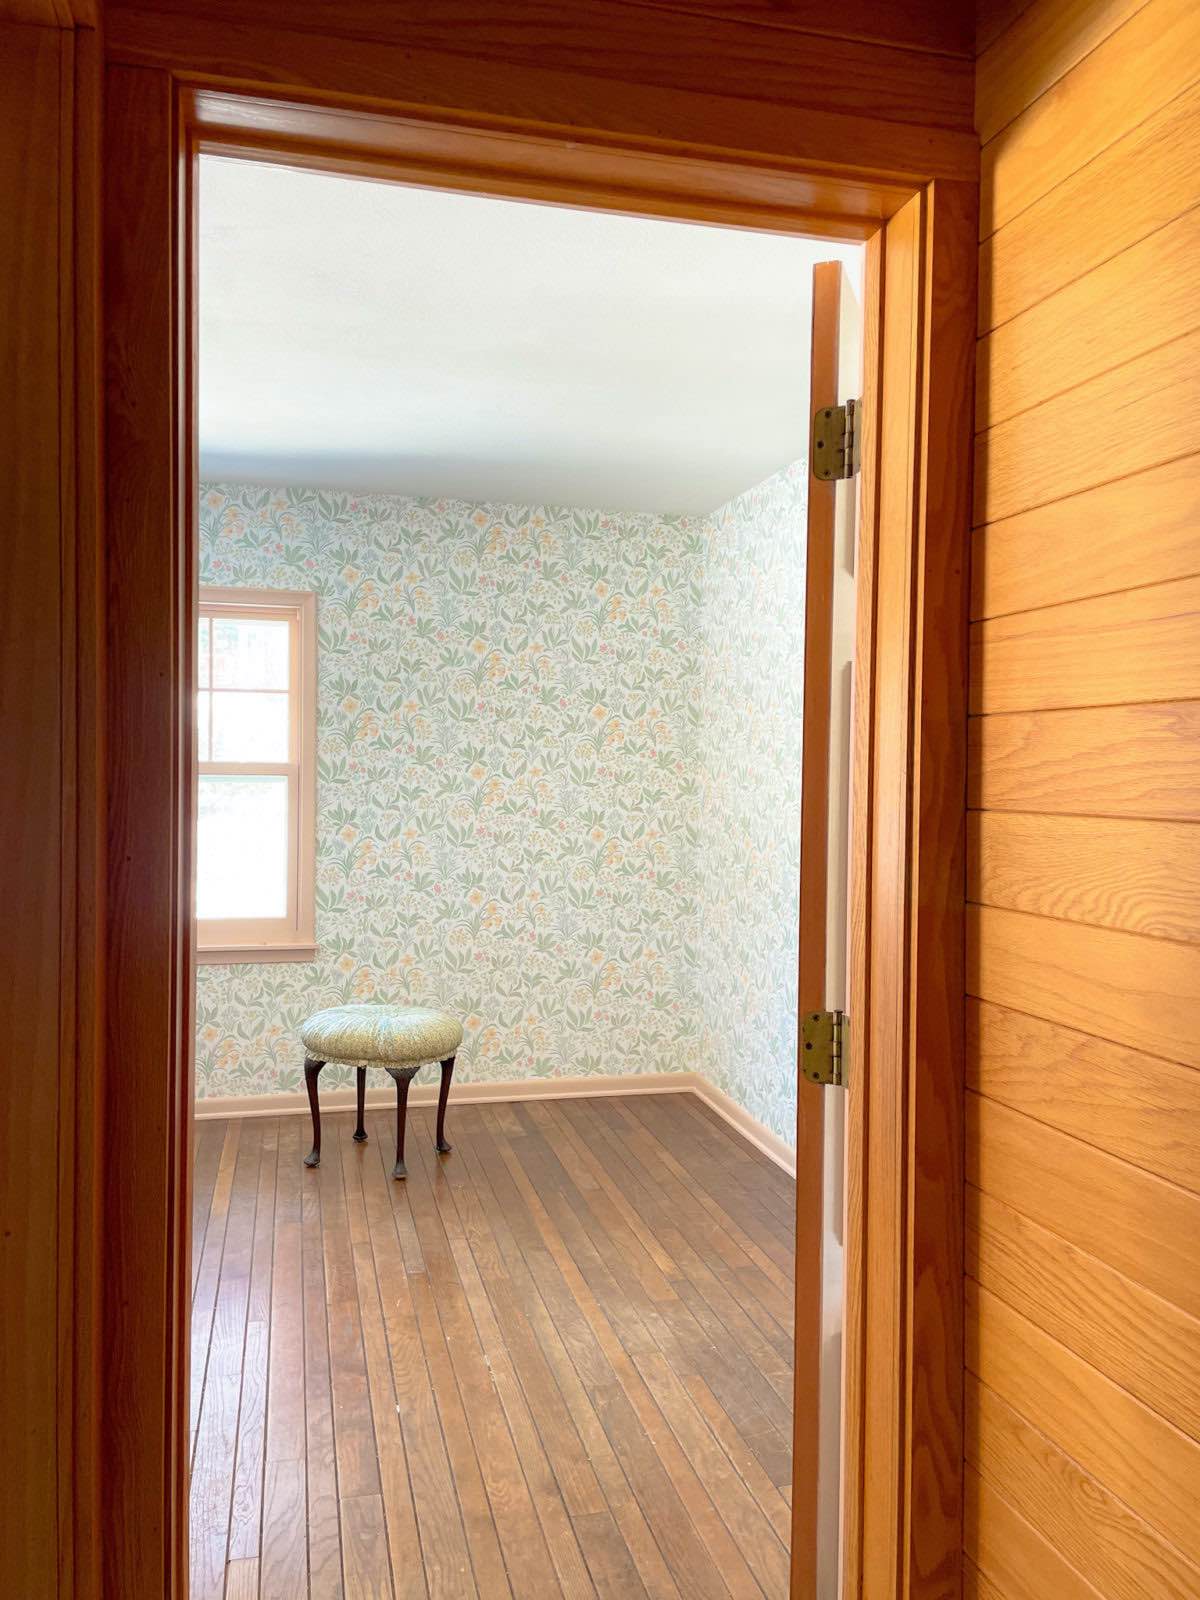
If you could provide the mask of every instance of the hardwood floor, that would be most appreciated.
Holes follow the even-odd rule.
[[[451,1156],[434,1154],[431,1110],[410,1112],[407,1183],[392,1182],[392,1117],[368,1115],[369,1143],[354,1145],[350,1114],[327,1116],[322,1168],[307,1172],[308,1122],[299,1116],[198,1123],[194,1199],[191,1547],[191,1600],[459,1600],[551,1600],[558,1595],[618,1600],[781,1599],[787,1594],[790,1473],[793,1183],[690,1093],[450,1108]]]

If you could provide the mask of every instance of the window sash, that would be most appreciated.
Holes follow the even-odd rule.
[[[214,688],[212,671],[213,627],[209,632],[210,667],[208,688],[197,693],[270,693],[288,696],[288,761],[217,761],[197,758],[197,776],[267,776],[287,779],[287,908],[284,917],[197,919],[197,957],[202,961],[304,958],[315,953],[314,926],[315,848],[315,594],[305,592],[201,588],[200,615],[211,619],[286,621],[289,625],[289,680],[287,690]],[[195,749],[199,748],[198,711],[193,707]]]

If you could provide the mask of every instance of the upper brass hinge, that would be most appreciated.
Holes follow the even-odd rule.
[[[804,1076],[813,1083],[841,1087],[846,1086],[848,1062],[845,1047],[847,1021],[842,1011],[824,1011],[806,1014],[802,1020],[801,1035],[802,1039],[801,1058]]]
[[[811,463],[814,476],[823,481],[850,479],[858,472],[859,464],[862,413],[861,401],[850,399],[843,405],[819,408],[813,413]]]

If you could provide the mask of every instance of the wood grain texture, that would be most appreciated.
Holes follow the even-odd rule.
[[[495,61],[340,35],[323,36],[262,22],[114,7],[106,18],[106,47],[111,59],[181,71],[191,77],[290,94],[293,99],[484,125],[521,135],[617,135],[617,143],[639,141],[685,156],[722,150],[789,158],[800,169],[833,169],[853,180],[856,173],[956,177],[973,183],[978,175],[978,146],[973,134],[922,122],[887,122],[866,102],[856,111],[809,108],[798,98],[785,106],[739,96],[716,63],[690,88],[639,82],[632,73],[602,78],[582,71],[573,59],[554,67],[537,62]],[[666,28],[667,50],[678,54],[678,30]],[[846,167],[847,141],[855,152],[852,166]]]
[[[1200,1252],[1200,1203],[1195,1195],[985,1097],[969,1094],[967,1101],[968,1178],[978,1188],[1173,1304],[1193,1318],[1200,1314],[1200,1282],[1196,1276]]]
[[[968,731],[970,751],[968,805],[984,809],[1200,820],[1200,707],[1193,700],[1172,703],[989,716],[972,719]]]
[[[968,821],[968,898],[979,903],[1190,943],[1200,943],[1200,830],[1194,823],[992,812],[971,812]]]
[[[284,27],[325,40],[336,38],[472,59],[496,67],[534,67],[683,91],[708,90],[719,72],[722,94],[752,100],[966,130],[972,125],[972,74],[965,59],[826,35],[819,38],[793,30],[750,26],[715,15],[698,18],[619,0],[578,0],[567,8],[546,0],[511,0],[501,9],[477,0],[446,0],[434,10],[413,0],[296,0],[289,4],[260,4],[255,19],[268,28]],[[228,0],[159,0],[145,8],[169,23],[201,17],[221,25],[244,22],[244,9]]]
[[[982,152],[980,237],[984,239],[1098,155],[1131,126],[1161,108],[1196,81],[1200,46],[1200,19],[1189,0],[1150,0],[1042,94],[1033,105],[986,144]]]
[[[975,7],[975,52],[977,58],[1029,8],[1033,0],[977,0]]]
[[[1194,453],[1200,444],[1200,380],[1197,376],[1200,334],[1192,333],[1147,352],[1070,390],[1067,394],[1023,412],[980,434],[976,444],[975,523],[991,522]],[[1145,424],[1156,408],[1173,418],[1170,429],[1148,429]]]
[[[984,335],[1158,230],[1200,202],[1200,185],[1191,154],[1200,135],[1200,85],[1193,85],[1143,121],[1139,120],[1102,152],[1014,218],[982,244],[980,251],[978,329]]]
[[[188,1061],[192,1031],[190,877],[191,846],[184,795],[191,790],[190,704],[193,668],[187,620],[193,595],[192,542],[164,537],[172,525],[189,526],[176,464],[189,460],[175,363],[177,237],[171,225],[176,168],[173,86],[163,73],[110,67],[105,80],[105,446],[108,652],[107,745],[109,792],[107,1051],[123,1068],[106,1076],[105,1138],[109,1149],[137,1148],[138,1161],[107,1164],[103,1230],[105,1293],[105,1576],[114,1593],[176,1594],[185,1580],[186,1505],[185,1318],[190,1082],[162,1064]]]
[[[967,1295],[967,1369],[1018,1413],[1037,1417],[1042,1430],[1086,1472],[1104,1484],[1194,1567],[1200,1559],[1200,1446],[999,1299],[969,1280]]]
[[[1200,454],[1193,454],[989,525],[976,533],[972,557],[972,618],[979,619],[1049,606],[1154,583],[1163,583],[1200,574]]]
[[[978,1314],[968,1396],[968,1457],[981,1474],[967,1547],[976,1571],[1002,1595],[1078,1594],[1105,1600],[1179,1600],[1200,1588],[1195,1530],[1200,1368],[1196,1239],[1200,1236],[1198,939],[1200,666],[1193,613],[1200,595],[1200,390],[1195,385],[1200,217],[1200,13],[1182,0],[1036,0],[983,52],[977,76],[978,125],[983,133],[971,648],[970,819],[968,992],[968,1262]],[[1149,441],[1136,418],[1154,404],[1170,411],[1169,438]]]
[[[979,55],[976,66],[976,127],[982,142],[987,142],[1091,52],[1144,4],[1146,0],[1035,0]]]
[[[1195,1440],[1200,1439],[1200,1399],[1194,1375],[1200,1368],[1200,1323],[1160,1297],[1150,1293],[1001,1202],[967,1186],[967,1273],[996,1296]]]
[[[1175,1547],[1049,1436],[1029,1423],[1014,1407],[976,1378],[968,1377],[967,1456],[984,1480],[1000,1487],[1009,1504],[1072,1568],[1088,1600],[1093,1592],[1108,1600],[1188,1600],[1196,1591],[1198,1569]],[[1022,1563],[1018,1576],[1030,1584],[1044,1565],[1039,1555],[1033,1572]],[[1021,1549],[1010,1544],[1005,1551],[1010,1561],[1017,1562]],[[1033,1590],[1039,1600],[1052,1594],[1060,1600],[1060,1590]],[[1077,1588],[1062,1591],[1062,1600],[1074,1599]],[[1008,1600],[1025,1600],[1020,1588]],[[988,1507],[981,1501],[979,1514],[986,1515]]]
[[[1200,578],[1192,577],[978,622],[971,629],[971,710],[977,713],[1028,711],[1189,699],[1200,686]]]
[[[985,1587],[978,1588],[980,1600],[989,1593],[1005,1600],[1043,1600],[1052,1595],[1058,1600],[1097,1600],[1097,1591],[1068,1564],[1052,1543],[1043,1537],[1004,1497],[990,1480],[982,1477],[975,1466],[967,1469],[965,1484],[965,1548]],[[968,1387],[969,1396],[975,1390],[973,1381]],[[968,1582],[965,1594],[973,1593]]]
[[[769,26],[905,46],[967,57],[974,55],[974,36],[970,9],[951,3],[926,4],[921,0],[876,0],[870,5],[833,13],[821,0],[637,0],[678,13],[712,15]]]
[[[1200,1076],[1196,1070],[1016,1011],[979,1002],[968,1003],[968,1084],[973,1089],[1200,1194],[1200,1150],[1194,1137],[1195,1118],[1200,1115]]]
[[[64,369],[59,276],[70,278],[69,242],[61,236],[60,208],[70,204],[63,140],[69,117],[62,36],[55,30],[0,24],[0,205],[7,220],[0,243],[0,359],[21,390],[0,440],[0,462],[14,518],[0,545],[0,677],[0,734],[13,763],[0,811],[5,840],[3,887],[10,913],[0,934],[0,1005],[5,1016],[18,1020],[29,1068],[9,1074],[0,1126],[0,1233],[7,1313],[0,1336],[0,1399],[12,1424],[12,1493],[0,1513],[0,1537],[10,1582],[19,1593],[52,1593],[57,1589],[59,1490],[57,1391],[59,1343],[70,1338],[69,1306],[59,1304],[58,1231],[71,1231],[70,1201],[57,1190],[60,1126],[70,1142],[66,1094],[72,1071],[61,1007],[72,1000],[69,976],[63,971],[62,916],[71,868],[60,856],[65,829],[63,748],[70,733],[65,700],[72,692],[64,617],[58,602],[72,557],[69,511],[62,498],[71,470],[58,390]]]
[[[976,425],[988,428],[1057,396],[1156,347],[1193,331],[1200,320],[1200,208],[1193,208],[998,327],[980,342],[977,367]]]
[[[968,908],[967,994],[1009,1007],[1200,1068],[1200,948],[1107,929],[1094,928],[988,907]]]
[[[332,1508],[341,1563],[335,1586],[320,1585],[314,1557],[311,1592],[385,1600],[539,1599],[555,1595],[678,1600],[679,1595],[780,1595],[787,1583],[787,1506],[763,1467],[769,1435],[786,1483],[789,1433],[767,1422],[755,1393],[790,1395],[790,1363],[780,1354],[761,1367],[763,1345],[738,1307],[752,1303],[756,1251],[744,1228],[750,1217],[790,1257],[791,1225],[770,1203],[775,1170],[726,1126],[709,1123],[686,1095],[658,1107],[636,1098],[452,1111],[453,1156],[432,1154],[430,1111],[414,1112],[407,1184],[390,1180],[390,1119],[368,1117],[369,1144],[354,1145],[348,1115],[329,1116],[321,1170],[301,1168],[298,1118],[262,1119],[254,1153],[243,1140],[231,1220],[196,1224],[223,1243],[216,1293],[249,1310],[243,1259],[272,1262],[266,1461],[254,1450],[264,1511],[261,1536],[234,1559],[245,1600],[295,1591],[304,1581],[304,1485],[309,1480],[309,1550],[319,1439],[294,1458],[293,1407],[324,1415],[339,1464]],[[246,1395],[257,1384],[252,1340],[237,1344],[237,1319],[195,1325],[194,1365],[205,1374],[199,1428],[207,1436],[234,1430],[223,1448],[198,1452],[193,1504],[229,1512],[227,1478],[245,1446]],[[260,1151],[278,1141],[278,1182],[265,1232]],[[790,1336],[790,1273],[773,1303]],[[211,1521],[215,1570],[224,1571],[220,1517]],[[300,1294],[314,1272],[321,1302]],[[685,1186],[693,1193],[691,1212],[675,1199]],[[716,1175],[727,1162],[738,1183]]]

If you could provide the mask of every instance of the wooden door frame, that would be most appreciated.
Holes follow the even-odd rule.
[[[195,40],[110,59],[105,88],[105,361],[110,871],[108,890],[106,1169],[100,1238],[107,1372],[100,1426],[107,1594],[183,1600],[186,1594],[188,1233],[193,948],[190,911],[195,483],[188,262],[194,237],[187,166],[200,143],[264,159],[477,192],[866,241],[864,433],[854,743],[851,1064],[847,1125],[847,1259],[843,1579],[844,1600],[941,1600],[958,1593],[961,1538],[963,872],[966,640],[976,185],[961,178],[789,159],[536,123],[353,96],[281,67],[259,81],[186,58]],[[800,1083],[798,1158],[821,1135],[821,1092]],[[796,1492],[797,1545],[809,1537],[806,1493]],[[813,1600],[793,1570],[793,1600]]]

